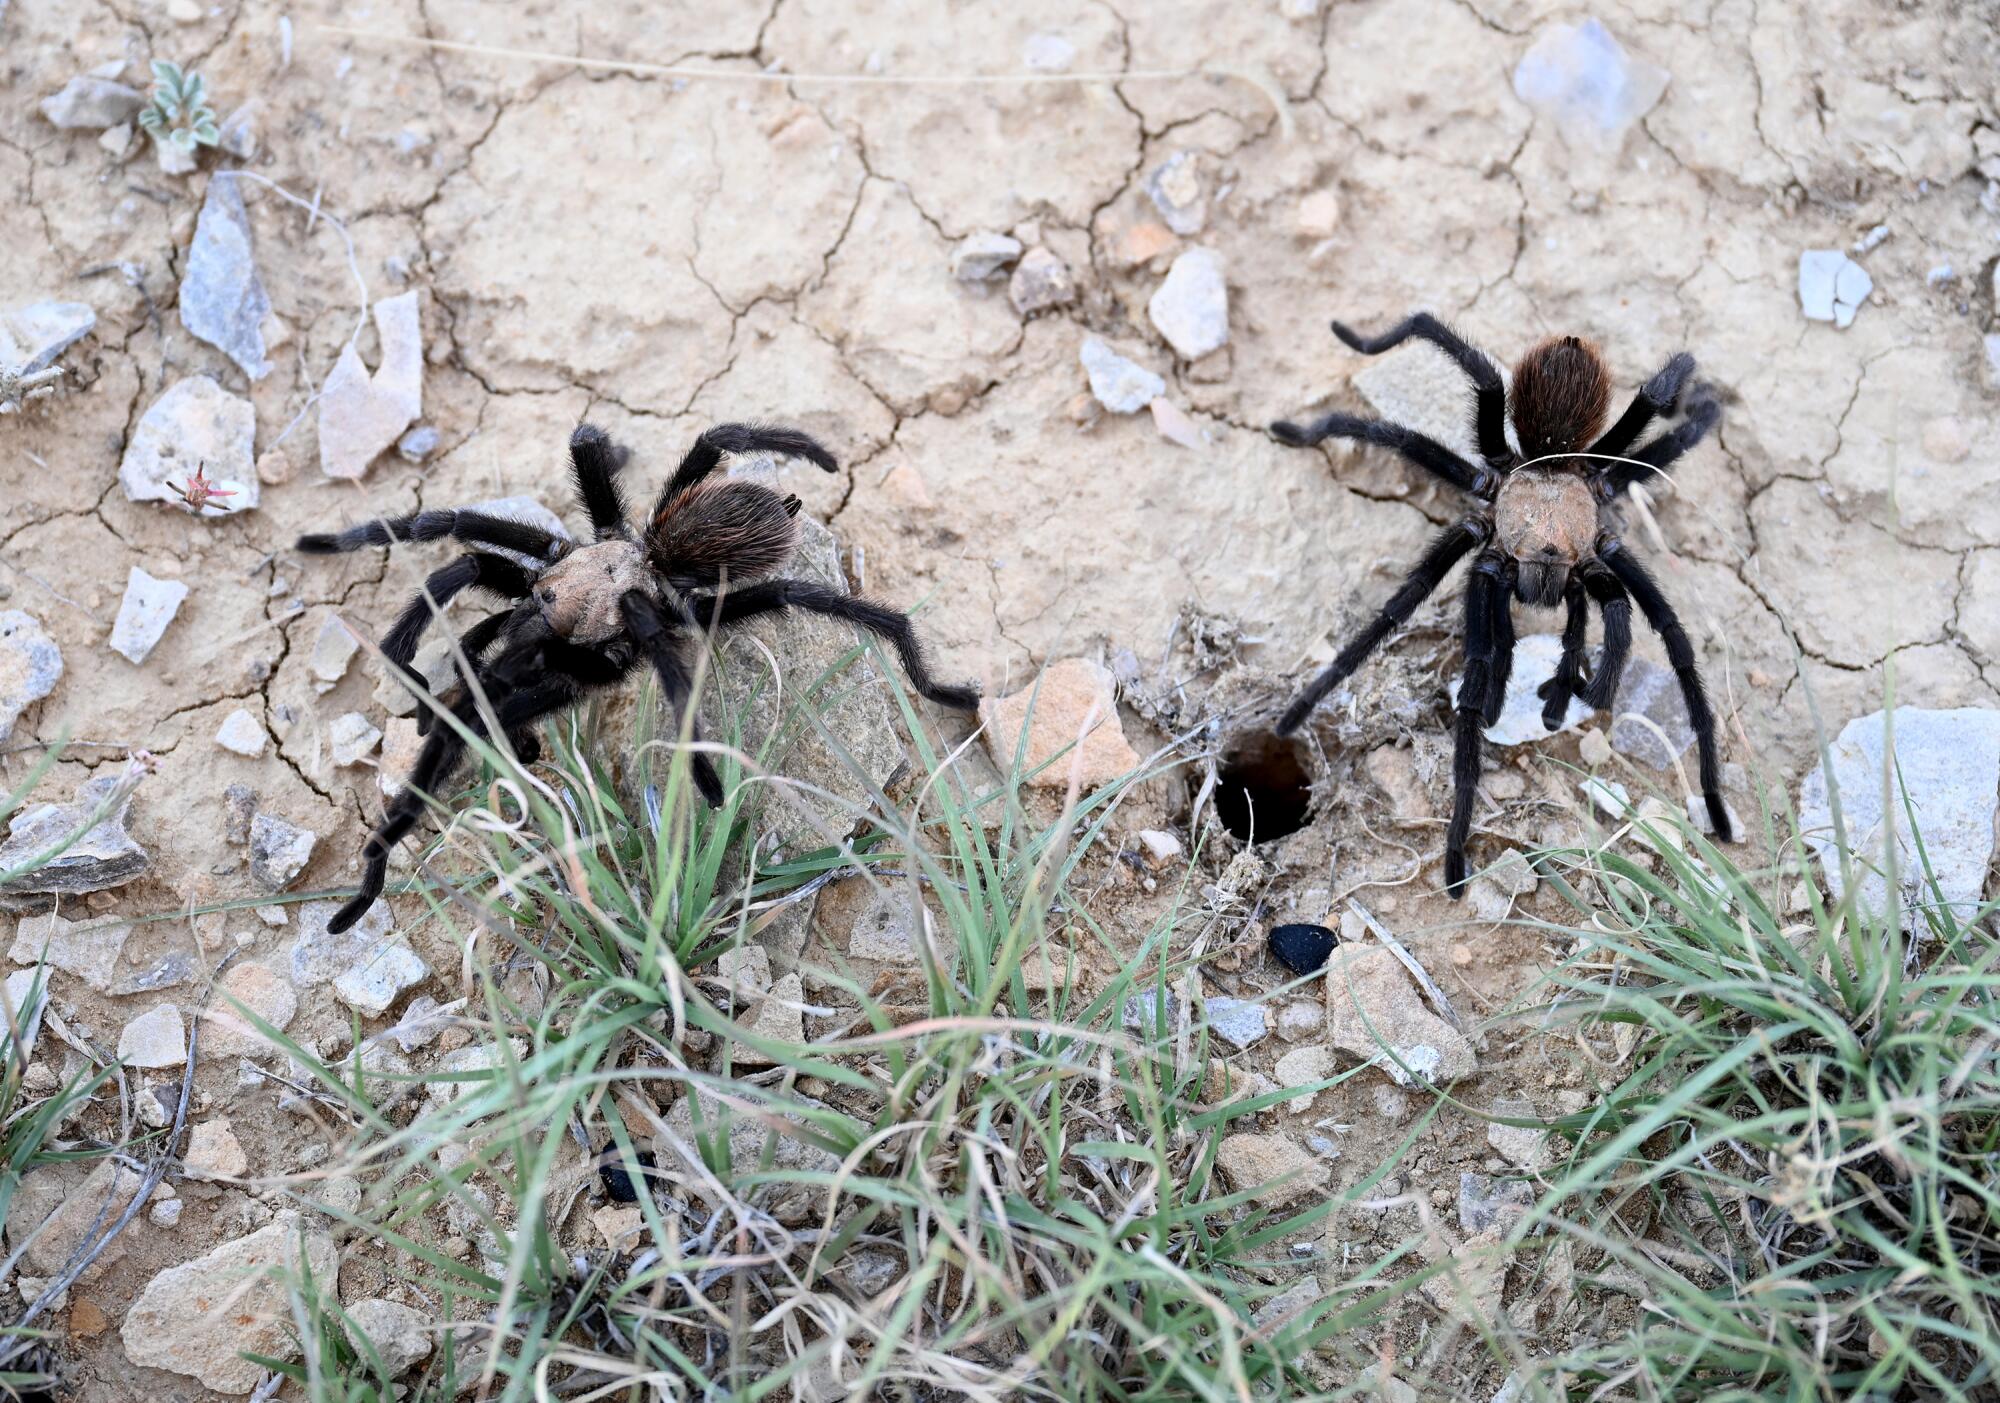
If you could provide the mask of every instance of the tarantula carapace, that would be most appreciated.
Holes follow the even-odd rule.
[[[1494,363],[1429,314],[1419,314],[1370,339],[1335,321],[1332,330],[1350,348],[1373,356],[1417,337],[1449,354],[1474,384],[1473,425],[1481,462],[1469,461],[1437,441],[1400,425],[1333,412],[1308,426],[1276,422],[1271,432],[1286,444],[1304,446],[1340,436],[1388,447],[1472,497],[1472,511],[1438,536],[1387,604],[1287,708],[1276,729],[1288,734],[1430,595],[1460,558],[1475,555],[1465,596],[1465,673],[1456,700],[1453,810],[1446,841],[1446,887],[1456,897],[1463,892],[1482,726],[1497,722],[1505,696],[1515,640],[1510,594],[1526,604],[1567,607],[1558,669],[1541,688],[1544,726],[1556,730],[1574,697],[1597,709],[1609,709],[1629,655],[1632,600],[1661,638],[1678,680],[1698,744],[1700,781],[1709,821],[1720,840],[1732,840],[1731,822],[1722,800],[1715,725],[1689,638],[1656,582],[1620,539],[1613,504],[1628,487],[1650,473],[1662,473],[1718,423],[1721,406],[1711,386],[1695,381],[1693,356],[1680,352],[1643,385],[1624,413],[1606,430],[1612,382],[1595,345],[1574,336],[1550,337],[1531,348],[1513,371],[1511,398]],[[1594,666],[1585,657],[1588,601],[1595,601],[1603,619],[1603,643]],[[1686,391],[1685,416],[1674,427],[1640,447],[1633,446],[1655,420],[1680,412]],[[1505,434],[1510,410],[1519,453]]]
[[[577,494],[594,530],[594,542],[578,545],[529,524],[470,511],[432,510],[360,524],[339,533],[301,536],[298,549],[315,555],[449,537],[474,548],[430,575],[381,643],[387,662],[420,687],[410,668],[424,627],[452,597],[475,586],[516,603],[473,624],[459,640],[474,683],[443,699],[468,729],[484,736],[488,708],[523,763],[532,763],[540,749],[528,728],[537,720],[650,663],[670,704],[681,714],[693,703],[694,671],[687,649],[707,631],[794,607],[855,623],[891,642],[918,693],[945,707],[976,710],[977,692],[935,682],[909,619],[903,613],[810,581],[771,576],[789,561],[797,544],[800,501],[747,480],[713,476],[724,455],[763,452],[802,458],[832,473],[835,459],[808,434],[785,428],[730,424],[701,433],[663,490],[642,535],[629,526],[616,479],[629,454],[598,428],[582,424],[570,438],[570,460]],[[364,848],[364,875],[358,892],[327,925],[335,933],[351,927],[381,894],[391,848],[414,827],[427,799],[450,775],[468,748],[456,727],[436,725],[423,709],[418,728],[428,736],[406,780]],[[709,805],[722,803],[722,785],[708,757],[697,749],[690,756],[691,778]],[[496,548],[537,562],[526,569]]]

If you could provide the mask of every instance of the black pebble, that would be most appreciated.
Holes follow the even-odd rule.
[[[627,1204],[637,1202],[638,1190],[614,1144],[607,1146],[600,1154],[599,1174],[605,1193],[613,1202]],[[634,1158],[643,1171],[654,1168],[655,1160],[652,1152],[637,1152]]]
[[[1287,924],[1274,927],[1268,937],[1269,948],[1277,960],[1294,973],[1301,976],[1313,974],[1324,968],[1334,947],[1339,943],[1337,935],[1329,928],[1313,924]]]

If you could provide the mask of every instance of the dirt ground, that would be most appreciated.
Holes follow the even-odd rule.
[[[90,909],[137,916],[249,893],[240,849],[225,842],[224,789],[250,785],[262,810],[320,835],[299,890],[343,886],[382,799],[373,767],[332,765],[329,727],[346,712],[388,721],[363,656],[322,691],[311,658],[329,613],[377,636],[440,553],[300,558],[295,535],[381,515],[523,494],[568,514],[562,444],[580,419],[634,445],[633,476],[654,483],[704,425],[759,416],[802,425],[841,456],[838,475],[789,474],[863,589],[921,615],[943,673],[1009,692],[1058,658],[1098,658],[1124,680],[1132,739],[1275,697],[1383,600],[1456,501],[1387,453],[1286,449],[1262,426],[1323,405],[1365,409],[1329,316],[1372,328],[1427,307],[1506,361],[1549,332],[1597,337],[1627,387],[1685,347],[1725,397],[1723,427],[1684,461],[1631,536],[1687,614],[1724,720],[1737,811],[1754,814],[1756,779],[1791,794],[1813,751],[1808,692],[1831,728],[1879,705],[1891,653],[1899,702],[2000,705],[2000,365],[1988,359],[2000,225],[2000,31],[1991,5],[1610,1],[1590,11],[1629,54],[1671,75],[1662,97],[1609,149],[1562,130],[1515,95],[1514,71],[1546,26],[1582,16],[1525,0],[1167,0],[1149,5],[690,0],[624,7],[388,0],[362,9],[317,3],[0,0],[0,304],[82,300],[98,315],[57,393],[0,422],[0,606],[29,612],[63,650],[63,679],[17,726],[4,774],[18,782],[39,739],[85,742],[50,773],[47,798],[145,748],[159,759],[130,822],[152,870]],[[1455,587],[1319,727],[1313,824],[1266,851],[1265,911],[1321,920],[1352,892],[1405,936],[1471,1015],[1499,1009],[1551,958],[1539,935],[1485,925],[1437,896]],[[420,291],[428,460],[384,453],[358,482],[323,477],[309,401],[354,331],[360,303],[340,227],[371,299]],[[170,385],[201,373],[255,406],[259,506],[216,519],[126,497],[118,467],[139,419]],[[123,153],[42,119],[40,100],[109,59],[138,87],[153,57],[200,69],[223,116],[249,102],[256,151],[167,176],[142,134]],[[321,219],[245,182],[274,368],[257,383],[181,324],[176,297],[210,171],[240,164],[328,214]],[[128,1366],[114,1326],[147,1275],[242,1230],[249,1189],[204,1188],[174,1230],[137,1225],[121,1272],[83,1292],[114,1328],[75,1337],[94,1396],[206,1397],[187,1378]],[[1476,857],[1573,831],[1573,734],[1497,755]],[[1220,255],[1228,283],[1227,346],[1191,362],[1176,357],[1146,312],[1175,258],[1196,246]],[[1007,284],[955,278],[954,245],[1002,232],[1067,264],[1075,298],[1024,316]],[[219,1062],[197,1084],[232,1119],[254,1177],[300,1169],[297,1124]],[[1298,1120],[1349,1125],[1334,1182],[1355,1183],[1413,1109],[1378,1079]],[[1166,380],[1164,417],[1102,413],[1090,399],[1078,348],[1093,333]],[[137,666],[106,646],[132,565],[191,590],[154,653]],[[1845,329],[1801,314],[1797,260],[1805,249],[1854,250],[1874,289]],[[280,958],[291,934],[238,916],[142,926],[128,962],[253,934]],[[385,42],[409,35],[565,55],[709,67],[734,79],[609,72]],[[978,85],[751,81],[764,70],[877,78],[1200,70],[1126,81]],[[1494,1037],[1473,1100],[1555,1095],[1536,1050]],[[1462,1126],[1417,1154],[1415,1189],[1444,1192],[1492,1151]],[[1186,152],[1206,212],[1173,233],[1147,182]],[[158,996],[107,999],[58,983],[58,1003],[109,1040]],[[243,707],[275,737],[260,759],[230,753],[213,737]],[[342,1039],[346,1013],[320,994],[303,1002],[294,1035]],[[1251,994],[1277,981],[1253,949],[1225,979]],[[1253,708],[1212,726],[1219,747],[1260,719]]]

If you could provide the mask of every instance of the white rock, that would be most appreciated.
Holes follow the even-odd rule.
[[[189,1177],[199,1179],[231,1179],[244,1177],[248,1169],[247,1155],[227,1119],[218,1118],[198,1123],[192,1128],[183,1158],[183,1166]]]
[[[2000,333],[1989,333],[1983,339],[1983,347],[1985,354],[1985,373],[1986,387],[1989,392],[2000,393]]]
[[[976,231],[954,246],[951,257],[951,268],[955,280],[968,283],[985,283],[999,277],[1020,258],[1024,247],[1019,240],[995,231]]]
[[[114,921],[72,921],[55,912],[22,917],[7,958],[17,965],[31,966],[43,959],[49,967],[73,974],[101,993],[112,989],[120,956],[132,932],[131,924]]]
[[[1142,830],[1136,835],[1148,866],[1158,869],[1175,862],[1181,857],[1184,850],[1180,840],[1172,834],[1156,830]]]
[[[1556,732],[1547,731],[1542,724],[1543,701],[1537,693],[1540,686],[1554,675],[1561,653],[1561,637],[1551,634],[1535,634],[1518,638],[1501,717],[1495,725],[1484,728],[1485,738],[1496,745],[1509,746],[1530,743],[1578,727],[1592,715],[1590,710],[1573,697],[1561,725]],[[1454,703],[1463,681],[1463,674],[1453,684]]]
[[[1118,414],[1134,414],[1165,393],[1166,383],[1161,377],[1119,354],[1099,337],[1091,336],[1085,339],[1080,347],[1079,358],[1087,374],[1092,394],[1105,409]]]
[[[363,1340],[379,1356],[389,1376],[395,1379],[430,1355],[433,1347],[430,1315],[384,1298],[362,1299],[345,1308],[347,1316],[346,1330],[357,1350],[363,1350]]]
[[[178,1008],[170,1004],[163,1004],[125,1024],[119,1038],[116,1051],[120,1062],[131,1067],[154,1069],[179,1066],[186,1061],[186,1035],[184,1021]]]
[[[94,75],[82,75],[71,79],[56,93],[42,100],[39,106],[44,118],[57,128],[70,129],[103,130],[136,117],[146,103],[145,95],[127,85]]]
[[[1238,1050],[1247,1049],[1263,1039],[1269,1029],[1266,1008],[1260,1002],[1232,997],[1218,996],[1204,1000],[1204,1010],[1209,1027],[1219,1039]]]
[[[339,908],[332,902],[308,902],[299,913],[301,934],[293,950],[291,961],[293,983],[304,989],[331,982],[337,998],[372,1017],[385,1012],[402,992],[428,976],[429,970],[422,960],[395,936],[387,903],[376,901],[352,929],[336,934],[326,931],[326,924]]]
[[[38,620],[21,610],[0,610],[0,743],[6,743],[18,718],[26,708],[50,694],[63,674],[63,659],[58,645],[44,632]]]
[[[411,291],[374,304],[374,318],[381,347],[380,366],[371,377],[352,343],[346,346],[323,385],[320,400],[319,427],[322,472],[329,477],[355,479],[363,476],[376,456],[390,447],[422,413],[423,350],[418,290]]]
[[[246,708],[238,708],[230,713],[219,728],[214,738],[216,743],[225,749],[242,756],[256,758],[262,754],[270,737],[260,720]]]
[[[309,863],[317,841],[317,834],[312,830],[299,827],[266,813],[257,813],[251,821],[249,847],[249,865],[252,878],[263,891],[274,893],[282,891],[292,883]]]
[[[234,495],[209,502],[208,511],[230,513],[256,508],[260,497],[254,455],[255,413],[249,402],[231,394],[207,376],[193,376],[175,383],[146,410],[130,438],[120,468],[120,482],[130,501],[181,501],[183,494],[170,484],[185,484],[199,467],[209,482],[226,487]]]
[[[143,663],[162,636],[189,593],[189,587],[180,581],[156,579],[138,566],[129,569],[127,586],[111,634],[110,647],[134,664]]]
[[[321,622],[309,659],[309,668],[313,675],[315,691],[322,694],[332,689],[345,675],[352,659],[359,647],[357,635],[337,613],[329,612]]]
[[[250,221],[236,180],[218,172],[209,184],[187,257],[177,306],[183,324],[191,334],[225,352],[253,383],[269,373],[262,330],[273,308],[256,270]]]
[[[1200,359],[1228,342],[1228,294],[1222,261],[1213,251],[1198,247],[1186,250],[1175,259],[1164,282],[1148,302],[1149,319],[1181,357],[1188,360]]]
[[[1828,887],[1837,899],[1846,891],[1832,818],[1829,788],[1837,794],[1853,866],[1860,878],[1856,906],[1878,916],[1888,909],[1888,839],[1893,832],[1904,922],[1915,931],[1925,930],[1923,912],[1941,901],[1960,922],[1972,917],[1993,867],[2000,793],[2000,710],[1973,708],[1942,710],[1900,707],[1893,712],[1894,796],[1884,813],[1884,712],[1877,711],[1849,722],[1828,748],[1834,771],[1831,787],[1823,766],[1816,767],[1801,784],[1798,808],[1802,833],[1820,857]],[[1935,893],[1924,873],[1926,863],[1935,877]]]
[[[1873,282],[1867,271],[1838,249],[1804,250],[1798,258],[1798,294],[1804,315],[1810,320],[1831,321],[1841,328],[1851,325],[1858,308],[1873,290]]]
[[[1665,69],[1630,56],[1597,19],[1588,17],[1579,23],[1555,23],[1544,28],[1524,55],[1513,76],[1514,93],[1539,116],[1552,122],[1567,145],[1616,155],[1630,129],[1659,102],[1671,77]]]
[[[338,767],[350,767],[360,764],[372,754],[383,737],[383,732],[371,724],[363,713],[351,712],[336,718],[329,728],[329,744],[333,763]]]
[[[148,1283],[122,1322],[121,1339],[130,1363],[191,1376],[218,1393],[248,1394],[266,1374],[264,1366],[242,1356],[247,1353],[288,1360],[299,1355],[293,1319],[281,1274],[307,1271],[317,1282],[333,1283],[338,1270],[338,1252],[331,1238],[321,1232],[303,1231],[297,1214],[286,1212],[260,1231],[220,1245],[198,1259],[162,1271]]]
[[[151,1203],[148,1209],[148,1219],[153,1225],[166,1229],[171,1229],[177,1226],[184,1208],[184,1202],[176,1198],[168,1200],[157,1200]]]

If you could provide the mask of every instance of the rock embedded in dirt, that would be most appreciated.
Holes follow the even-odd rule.
[[[744,1024],[744,1031],[753,1037],[796,1047],[805,1041],[802,1006],[805,997],[802,978],[797,972],[782,975],[774,981],[769,991],[757,1004]],[[739,1067],[767,1067],[776,1065],[775,1057],[745,1043],[738,1043],[733,1050],[734,1064]]]
[[[1279,1011],[1275,1021],[1278,1035],[1288,1043],[1297,1043],[1318,1037],[1325,1028],[1325,1009],[1320,1003],[1302,999],[1296,999],[1287,1002]]]
[[[1843,329],[1851,325],[1860,306],[1873,291],[1873,280],[1864,268],[1838,249],[1802,250],[1798,263],[1798,296],[1803,313],[1808,320],[1830,321]]]
[[[188,254],[179,292],[179,315],[188,332],[228,355],[252,382],[270,373],[262,329],[273,308],[256,270],[250,221],[236,180],[221,173],[210,180]]]
[[[105,1159],[81,1179],[59,1179],[46,1168],[25,1178],[8,1210],[8,1240],[13,1247],[23,1250],[22,1263],[29,1271],[44,1276],[58,1274],[77,1250],[94,1239],[129,1206],[141,1183],[141,1175],[121,1162]],[[122,1258],[126,1245],[114,1236],[96,1260],[99,1265]],[[40,1229],[29,1242],[29,1231]]]
[[[1330,929],[1321,925],[1306,923],[1291,923],[1277,926],[1270,931],[1267,942],[1272,955],[1287,969],[1296,975],[1307,976],[1316,973],[1325,967],[1333,949],[1339,942],[1339,937]]]
[[[262,890],[273,894],[285,890],[304,870],[311,860],[318,836],[314,831],[293,825],[270,814],[259,813],[250,821],[249,868],[252,878]]]
[[[1310,193],[1300,200],[1295,219],[1295,225],[1299,234],[1308,239],[1321,240],[1332,237],[1339,228],[1342,212],[1341,203],[1337,192],[1323,189]]]
[[[1052,251],[1044,247],[1037,247],[1028,251],[1019,261],[1009,282],[1009,298],[1018,314],[1028,316],[1074,302],[1079,294],[1075,280],[1067,264]]]
[[[186,1029],[180,1009],[171,1004],[162,1004],[127,1023],[121,1032],[117,1046],[118,1059],[127,1066],[154,1069],[180,1066],[186,1061]]]
[[[1210,249],[1194,247],[1180,254],[1147,305],[1149,319],[1182,359],[1193,361],[1213,352],[1229,342],[1228,293],[1222,260]]]
[[[369,1298],[345,1306],[347,1332],[356,1349],[364,1354],[370,1349],[380,1358],[388,1377],[397,1378],[428,1357],[433,1349],[431,1317],[411,1307],[382,1298]]]
[[[157,1227],[170,1230],[177,1226],[184,1209],[184,1202],[178,1198],[162,1200],[156,1198],[147,1211],[148,1220]]]
[[[1514,94],[1541,118],[1552,123],[1567,145],[1609,156],[1618,154],[1631,128],[1659,102],[1671,77],[1665,69],[1631,56],[1596,18],[1587,18],[1579,23],[1554,23],[1543,28],[1513,73]]]
[[[435,452],[440,440],[440,431],[433,425],[419,425],[405,432],[396,442],[396,452],[407,462],[418,464],[423,463]]]
[[[28,707],[51,694],[63,674],[63,659],[58,645],[44,632],[38,620],[22,610],[0,610],[0,745],[10,739],[15,722]]]
[[[1338,1069],[1332,1050],[1322,1045],[1307,1045],[1291,1049],[1279,1058],[1273,1068],[1273,1079],[1280,1088],[1316,1087],[1334,1077]],[[1292,1113],[1302,1113],[1309,1110],[1316,1094],[1315,1090],[1281,1104]]]
[[[249,758],[256,758],[262,755],[270,737],[262,722],[247,708],[236,708],[226,718],[214,736],[215,743],[230,752]],[[246,841],[248,836],[248,817],[245,821],[245,839],[232,841]],[[255,801],[253,794],[250,801],[253,808]]]
[[[221,1117],[196,1123],[191,1129],[182,1164],[189,1177],[199,1179],[234,1179],[243,1177],[248,1171],[247,1156],[229,1121]]]
[[[1411,1086],[1417,1078],[1442,1087],[1473,1074],[1477,1062],[1469,1041],[1449,1024],[1423,1006],[1421,993],[1393,952],[1381,946],[1347,944],[1330,957],[1327,974],[1328,1040],[1335,1048],[1374,1062],[1399,1086]]]
[[[1173,994],[1151,989],[1146,989],[1126,997],[1121,1008],[1121,1025],[1128,1031],[1151,1037],[1164,1028],[1171,1033],[1178,1018],[1180,1000]]]
[[[922,956],[918,944],[922,918],[912,907],[906,891],[893,887],[885,889],[868,879],[854,878],[832,885],[821,897],[814,914],[815,921],[835,948],[843,948],[850,959],[865,959],[905,966],[918,964]]]
[[[1208,1025],[1217,1037],[1239,1051],[1247,1049],[1262,1040],[1268,1032],[1268,1014],[1263,1004],[1256,1001],[1224,996],[1206,998],[1203,1007]]]
[[[72,921],[55,912],[22,917],[7,958],[17,965],[31,966],[44,959],[49,967],[72,974],[100,993],[112,989],[119,959],[133,929],[130,924],[113,920]]]
[[[976,231],[952,247],[951,268],[954,278],[960,282],[977,284],[989,282],[1003,275],[1023,254],[1023,246],[1020,241],[1005,234],[992,231]]]
[[[280,1051],[244,1012],[283,1033],[297,1014],[298,1000],[290,981],[281,973],[263,964],[241,963],[230,969],[218,984],[215,996],[204,1015],[198,1038],[198,1059],[203,1062],[224,1059],[266,1057]]]
[[[145,95],[128,85],[86,73],[70,79],[60,90],[41,101],[38,107],[45,119],[57,128],[100,131],[134,119],[146,105]]]
[[[1177,862],[1185,851],[1179,839],[1172,834],[1157,830],[1141,830],[1136,836],[1146,865],[1156,870],[1161,870]]]
[[[357,633],[337,613],[329,611],[323,618],[316,634],[308,662],[313,678],[314,691],[321,694],[328,692],[344,678],[359,644]]]
[[[247,1353],[283,1360],[296,1358],[299,1352],[285,1285],[274,1270],[294,1275],[306,1270],[319,1282],[333,1282],[338,1270],[338,1251],[329,1235],[303,1228],[298,1214],[285,1211],[266,1227],[217,1247],[197,1259],[159,1272],[145,1287],[125,1318],[120,1332],[126,1355],[133,1364],[187,1375],[219,1393],[248,1394],[267,1373],[264,1366],[242,1356]]]
[[[383,732],[374,726],[362,712],[349,712],[338,717],[329,725],[328,737],[331,756],[334,766],[345,768],[361,764],[369,758],[383,738]]]
[[[1036,680],[1004,699],[982,699],[980,709],[988,750],[1002,772],[1019,773],[1030,787],[1066,791],[1074,772],[1081,793],[1088,793],[1136,769],[1142,761],[1124,735],[1110,671],[1092,660],[1073,658],[1051,663]]]
[[[48,369],[67,349],[95,329],[97,318],[93,308],[83,303],[44,300],[0,307],[0,368],[8,368],[23,376]],[[0,403],[0,412],[7,412],[10,406]]]
[[[1268,1208],[1281,1208],[1306,1195],[1323,1191],[1331,1181],[1331,1169],[1288,1138],[1278,1135],[1238,1134],[1225,1137],[1217,1147],[1215,1163],[1237,1192],[1249,1192],[1254,1202]]]
[[[1085,337],[1079,351],[1079,358],[1088,377],[1092,395],[1105,409],[1115,414],[1131,414],[1147,407],[1152,401],[1165,393],[1166,383],[1161,377],[1119,354],[1098,336]]]
[[[1496,1228],[1505,1233],[1534,1205],[1534,1189],[1527,1181],[1516,1179],[1498,1179],[1485,1174],[1462,1172],[1459,1177],[1458,1218],[1461,1231],[1469,1235]]]
[[[147,852],[125,831],[133,797],[129,790],[82,836],[69,841],[126,782],[118,775],[94,777],[79,787],[68,804],[45,803],[29,806],[11,819],[9,839],[0,846],[0,871],[13,869],[68,842],[67,848],[58,856],[8,882],[0,890],[13,897],[19,894],[78,894],[119,887],[143,874],[151,864]]]
[[[181,502],[184,494],[172,484],[185,485],[199,468],[207,481],[223,487],[234,495],[209,502],[208,509],[234,513],[258,507],[259,486],[255,468],[255,412],[249,402],[226,391],[210,377],[198,375],[178,381],[146,409],[129,440],[118,473],[127,498],[133,501]]]
[[[1197,152],[1179,150],[1147,174],[1144,185],[1147,194],[1170,230],[1175,234],[1187,236],[1199,233],[1206,225],[1208,213],[1208,198],[1201,170],[1201,158]]]
[[[1532,634],[1519,638],[1499,721],[1483,729],[1485,738],[1495,745],[1511,746],[1531,743],[1581,726],[1593,713],[1576,698],[1571,699],[1561,725],[1553,733],[1544,727],[1542,717],[1544,704],[1538,689],[1554,675],[1561,653],[1561,637],[1551,634]],[[1463,673],[1452,683],[1454,700],[1463,682]]]
[[[109,646],[135,665],[144,663],[189,594],[189,587],[180,581],[156,579],[138,566],[129,568],[126,589],[113,627]]]
[[[1654,769],[1666,769],[1696,741],[1678,679],[1671,670],[1638,656],[1628,663],[1622,675],[1608,739],[1612,749]]]
[[[1838,900],[1846,894],[1829,790],[1837,797],[1854,870],[1862,876],[1856,906],[1878,917],[1888,912],[1888,837],[1893,831],[1903,919],[1908,929],[1925,930],[1924,911],[1944,905],[1956,921],[1969,921],[1977,910],[1994,864],[2000,802],[2000,710],[1985,708],[1929,709],[1898,706],[1888,727],[1893,732],[1895,797],[1884,812],[1885,713],[1878,711],[1849,722],[1831,743],[1832,783],[1822,763],[1808,774],[1799,789],[1798,816],[1802,834],[1819,856],[1829,889]]]
[[[292,983],[303,989],[331,983],[337,998],[372,1017],[386,1012],[401,992],[428,977],[428,968],[417,954],[395,937],[388,905],[379,899],[345,933],[329,933],[325,926],[339,908],[335,902],[306,903],[299,912],[300,935],[291,952]]]
[[[1495,1118],[1488,1126],[1487,1143],[1512,1165],[1529,1170],[1538,1170],[1550,1164],[1552,1156],[1544,1128],[1538,1124],[1507,1125],[1507,1121],[1538,1122],[1540,1118],[1531,1102],[1524,1100],[1501,1100],[1493,1103],[1489,1112]]]
[[[319,403],[319,436],[322,473],[332,478],[357,479],[364,476],[375,458],[390,447],[422,414],[423,353],[419,290],[375,302],[373,313],[381,348],[380,365],[371,377],[352,341],[345,346],[322,387]]]

